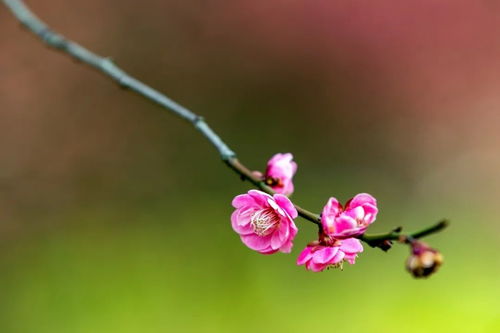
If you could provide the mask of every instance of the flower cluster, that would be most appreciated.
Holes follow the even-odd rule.
[[[293,220],[299,215],[295,207],[287,196],[292,194],[294,189],[292,179],[296,172],[297,166],[291,153],[274,155],[269,161],[264,175],[256,170],[253,174],[277,193],[272,196],[259,190],[252,190],[245,194],[236,196],[232,203],[235,209],[231,217],[232,227],[239,235],[243,243],[251,249],[263,254],[272,254],[278,252],[290,253],[298,230]],[[363,193],[357,195],[348,201],[343,207],[336,198],[330,198],[325,206],[321,215],[319,239],[308,244],[300,254],[297,260],[297,265],[305,265],[307,270],[318,272],[330,267],[342,267],[344,261],[354,265],[357,255],[364,250],[361,243],[356,237],[364,233],[370,224],[374,222],[378,212],[376,200],[369,194]]]

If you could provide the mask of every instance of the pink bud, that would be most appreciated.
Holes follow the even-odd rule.
[[[265,183],[272,188],[275,192],[280,193],[285,195],[289,195],[293,193],[294,187],[292,179],[297,169],[297,164],[293,160],[293,155],[290,153],[283,154],[279,153],[273,156],[268,162],[264,178]]]

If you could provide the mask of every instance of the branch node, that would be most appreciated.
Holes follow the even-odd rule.
[[[196,126],[197,126],[201,123],[204,123],[205,121],[203,116],[196,115],[194,121],[193,121],[195,125]]]

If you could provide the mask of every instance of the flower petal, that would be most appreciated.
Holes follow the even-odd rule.
[[[342,209],[342,207],[339,202],[335,197],[331,197],[328,201],[327,203],[324,207],[321,215],[337,216],[340,212]]]
[[[313,255],[310,247],[305,247],[299,255],[297,259],[297,265],[302,265],[304,264],[311,259]]]
[[[365,204],[363,207],[363,208],[365,212],[364,220],[366,224],[370,224],[374,222],[372,221],[375,221],[378,211],[378,208],[375,206],[371,204]]]
[[[340,262],[344,259],[345,253],[342,251],[340,249],[332,259],[329,264],[336,264]]]
[[[344,214],[342,214],[342,215],[335,219],[335,233],[337,234],[341,234],[345,232],[356,228],[357,226],[357,221],[352,218]]]
[[[279,230],[277,230],[271,234],[271,242],[270,244],[273,249],[279,249],[284,243],[287,239],[286,238],[282,239],[280,236],[280,234]]]
[[[329,265],[325,264],[319,264],[312,262],[314,261],[309,261],[307,265],[305,266],[311,271],[316,272],[320,272],[324,270]]]
[[[283,253],[290,253],[293,246],[293,244],[292,240],[287,240],[279,249],[279,251]]]
[[[295,207],[289,198],[284,195],[280,194],[274,194],[274,199],[279,206],[287,212],[289,216],[293,219],[297,218],[298,214],[298,213]]]
[[[240,210],[237,210],[232,213],[231,218],[231,222],[233,230],[239,234],[249,234],[254,233],[254,231],[250,223],[250,218],[246,216],[241,214]]]
[[[257,207],[261,208],[268,207],[269,203],[268,205],[267,199],[269,198],[273,198],[270,195],[262,191],[256,190],[250,190],[249,192],[248,190],[248,195],[252,197],[254,199],[255,203],[254,205]]]
[[[357,256],[357,254],[348,254],[346,253],[344,257],[344,261],[345,259],[350,264],[352,264],[350,265],[355,264],[355,260]]]
[[[377,206],[377,202],[375,198],[369,194],[367,193],[362,193],[358,194],[350,200],[349,201],[346,205],[346,210],[348,209],[352,209],[358,206],[361,206],[366,204],[370,204],[374,206]]]
[[[238,195],[233,199],[232,203],[233,207],[238,208],[255,205],[255,201],[252,196],[251,196],[247,194],[240,194],[242,195]]]
[[[313,256],[312,261],[317,264],[328,264],[337,253],[339,249],[338,247],[332,247],[328,246],[314,252]]]
[[[271,249],[270,242],[271,244],[271,237],[270,235],[266,236],[259,236],[255,234],[250,234],[246,235],[240,235],[242,242],[248,247],[253,250],[260,251],[262,250],[267,251]]]
[[[342,240],[342,244],[340,246],[340,250],[346,253],[355,254],[363,251],[363,247],[361,243],[358,239],[354,238],[350,238]]]

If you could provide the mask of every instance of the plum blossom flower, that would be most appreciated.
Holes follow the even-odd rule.
[[[363,252],[363,247],[361,243],[358,239],[352,238],[338,240],[326,237],[327,241],[321,240],[310,243],[300,254],[297,260],[297,265],[305,265],[306,269],[315,272],[319,272],[331,267],[342,267],[344,260],[354,265],[358,253]]]
[[[331,237],[338,239],[342,239],[357,236],[363,234],[369,225],[375,221],[378,211],[376,199],[370,195],[365,193],[361,193],[348,201],[344,207],[339,203],[337,199],[333,197],[329,199],[323,210],[321,217],[321,221],[324,232]]]
[[[283,154],[279,153],[276,154],[268,161],[266,170],[263,176],[264,182],[269,186],[276,192],[281,194],[288,195],[292,194],[294,190],[292,179],[297,170],[297,164],[293,160],[293,156],[291,153],[287,153]]]
[[[246,194],[238,195],[233,199],[232,204],[236,209],[231,216],[232,228],[239,234],[242,241],[249,248],[263,254],[271,254],[280,251],[280,252],[289,253],[293,245],[293,240],[296,235],[298,230],[293,221],[298,215],[297,211],[291,201],[285,196],[281,194],[270,195],[258,190],[251,190]]]

